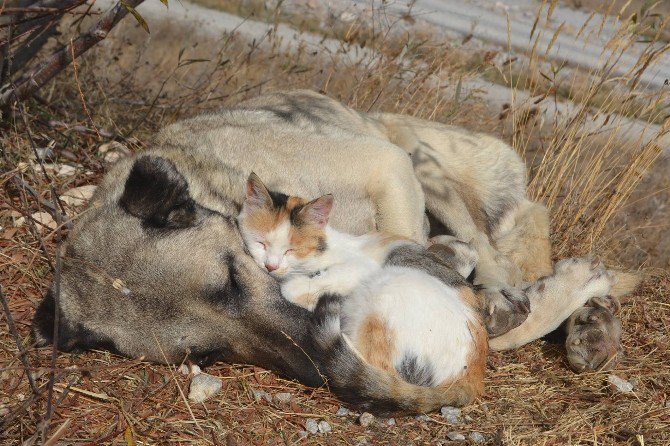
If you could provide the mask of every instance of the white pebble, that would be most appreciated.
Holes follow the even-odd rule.
[[[452,424],[456,424],[460,422],[461,410],[457,408],[450,406],[445,406],[441,408],[441,414],[443,418],[445,418],[448,423]]]
[[[465,440],[465,436],[457,432],[449,432],[447,435],[448,439],[452,441],[463,441]]]
[[[336,413],[336,417],[337,416],[343,417],[348,415],[349,414],[349,410],[348,409],[344,407],[340,407]]]
[[[178,367],[178,372],[185,376],[189,375],[189,368],[187,364],[181,364],[179,368]]]
[[[43,230],[48,229],[52,230],[57,228],[57,223],[49,213],[45,212],[37,212],[31,215],[32,219],[36,221],[35,225],[38,231],[42,232]],[[19,227],[23,226],[27,223],[25,217],[21,217],[16,219],[14,223],[14,227]]]
[[[291,400],[293,395],[291,393],[285,392],[280,392],[275,395],[274,398],[277,402],[284,403],[289,403]]]
[[[188,399],[199,404],[210,398],[219,392],[222,387],[222,380],[216,377],[202,373],[193,377],[191,381]]]
[[[272,402],[272,398],[270,394],[264,390],[260,390],[254,389],[253,391],[252,389],[253,396],[256,401],[260,401],[262,399],[266,400],[268,402]]]
[[[483,443],[485,442],[485,438],[484,435],[479,432],[471,432],[469,435],[469,437],[473,442],[478,443]]]
[[[395,426],[396,424],[396,420],[393,418],[389,418],[386,423],[389,426]]]
[[[85,204],[89,201],[96,189],[96,185],[87,185],[73,188],[65,192],[61,195],[60,199],[69,206],[73,207],[77,207]]]
[[[312,434],[316,434],[319,430],[319,426],[316,420],[314,419],[308,418],[305,422],[305,427],[306,431]]]
[[[359,422],[361,426],[366,427],[370,426],[373,422],[374,422],[375,418],[371,413],[365,412],[359,417]]]
[[[70,165],[64,164],[58,169],[58,170],[56,174],[57,176],[62,177],[71,176],[75,174],[76,172],[76,167]]]
[[[424,422],[429,422],[433,420],[428,416],[425,414],[420,414],[415,417],[416,420]]]
[[[324,433],[328,433],[332,431],[332,429],[328,422],[326,421],[320,421],[318,424],[318,428],[319,432]]]
[[[612,390],[618,391],[622,393],[629,393],[633,391],[633,384],[615,375],[609,375],[607,379],[609,383]]]

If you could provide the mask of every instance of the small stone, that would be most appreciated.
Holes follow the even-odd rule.
[[[62,177],[71,176],[75,174],[77,170],[75,166],[67,165],[68,164],[63,164],[58,170],[56,174],[57,176]]]
[[[104,161],[105,162],[109,164],[112,164],[118,161],[122,156],[122,154],[118,152],[110,152],[106,154],[105,155],[103,159]]]
[[[179,368],[178,367],[178,372],[186,376],[190,374],[189,368],[187,364],[181,364]]]
[[[190,369],[190,371],[191,375],[195,376],[201,374],[202,372],[201,368],[197,365],[195,364],[191,364]]]
[[[452,424],[456,424],[460,422],[461,414],[461,410],[457,408],[450,406],[445,406],[441,408],[441,414],[443,418],[445,418],[448,423]]]
[[[92,196],[96,189],[96,185],[87,185],[73,188],[65,192],[61,195],[60,199],[69,206],[74,207],[82,206],[88,202]]]
[[[447,435],[448,439],[452,441],[463,441],[465,440],[465,436],[464,435],[457,432],[449,432]]]
[[[629,393],[633,391],[633,384],[615,375],[609,375],[607,379],[610,385],[610,389],[623,393]]]
[[[349,414],[349,410],[348,409],[344,407],[341,407],[337,410],[336,415],[336,416],[343,417],[347,416]]]
[[[254,389],[253,391],[252,389],[253,396],[256,401],[264,400],[268,402],[272,402],[272,398],[270,394],[267,392],[263,390]]]
[[[433,420],[430,417],[425,414],[420,414],[415,417],[416,420],[423,422],[429,422]]]
[[[222,387],[222,380],[216,377],[202,373],[193,377],[191,381],[188,398],[193,402],[200,403],[210,398],[219,392]]]
[[[306,438],[309,434],[309,432],[303,430],[298,432],[298,436],[302,439]]]
[[[292,398],[293,394],[286,392],[280,392],[282,393],[277,393],[274,397],[274,399],[278,402],[286,404],[290,402]]]
[[[390,426],[395,426],[396,424],[396,420],[393,418],[389,418],[386,422],[387,425]]]
[[[327,421],[320,421],[318,424],[318,428],[319,432],[324,433],[328,433],[332,431],[332,429],[330,425]]]
[[[363,413],[362,413],[358,420],[361,426],[366,427],[370,426],[370,425],[374,422],[375,418],[371,413],[365,412]]]
[[[42,232],[47,229],[52,230],[56,229],[57,223],[49,213],[45,212],[37,212],[31,215],[32,219],[36,222],[35,225],[38,231]],[[15,220],[14,225],[15,227],[19,227],[24,226],[27,222],[25,217],[20,217]]]
[[[127,154],[129,151],[126,146],[116,141],[111,141],[113,142],[105,143],[99,146],[98,151],[99,154],[104,154],[108,152],[113,151],[123,152]]]
[[[50,158],[52,158],[54,154],[52,148],[50,147],[46,147],[44,148],[38,148],[36,149],[37,157],[38,159],[43,160]]]
[[[312,434],[316,434],[319,430],[319,425],[315,419],[308,418],[305,422],[305,427],[306,431]]]
[[[469,435],[469,437],[473,442],[478,443],[483,443],[485,442],[485,438],[484,435],[479,432],[471,432]]]

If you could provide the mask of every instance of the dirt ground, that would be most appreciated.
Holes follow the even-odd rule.
[[[0,310],[0,444],[184,444],[261,445],[290,444],[400,445],[447,444],[459,433],[465,438],[461,444],[474,444],[483,437],[483,444],[516,445],[670,445],[670,271],[657,265],[649,269],[641,288],[622,303],[624,355],[614,371],[576,374],[569,370],[562,347],[542,339],[508,353],[491,352],[487,361],[486,395],[450,421],[438,413],[394,419],[376,418],[369,426],[362,426],[356,413],[337,415],[341,404],[327,388],[313,389],[282,379],[260,368],[219,363],[205,371],[223,380],[223,389],[217,396],[200,405],[186,401],[189,379],[172,367],[118,357],[102,351],[57,355],[51,407],[53,413],[45,437],[43,423],[48,407],[52,349],[35,349],[29,331],[34,311],[53,277],[59,236],[67,236],[67,230],[56,231],[24,219],[41,208],[25,184],[43,200],[53,200],[51,185],[59,195],[75,187],[97,184],[116,157],[147,148],[156,129],[181,117],[218,108],[272,89],[301,87],[317,89],[361,110],[398,111],[492,133],[513,141],[501,110],[492,109],[474,93],[466,94],[435,86],[432,75],[456,86],[460,76],[488,68],[490,59],[485,50],[464,61],[460,48],[426,44],[407,51],[417,65],[379,59],[373,63],[348,65],[334,57],[329,63],[309,52],[285,53],[272,46],[262,48],[228,34],[214,41],[176,23],[151,24],[151,39],[129,18],[108,39],[78,62],[76,75],[70,67],[33,98],[15,109],[0,129],[3,150],[0,213],[0,283],[12,317]],[[551,239],[565,247],[565,255],[582,255],[593,246],[605,247],[619,228],[615,218],[598,240],[587,246],[583,236],[598,219],[585,213],[579,233],[555,229]],[[651,215],[663,205],[645,200],[659,188],[652,180],[614,211],[621,213],[636,200],[644,202],[652,217],[642,233],[652,241],[664,238],[665,226]],[[611,373],[632,383],[634,391],[624,394],[607,384]],[[308,420],[328,422],[331,432],[306,434]],[[34,149],[47,149],[46,175],[34,156]],[[548,148],[550,139],[539,139],[527,159]],[[630,259],[657,258],[646,246],[638,258],[627,244]],[[64,208],[74,220],[85,207],[77,203]],[[15,324],[18,343],[9,322]],[[368,41],[374,47],[385,42]],[[473,69],[473,60],[482,65]]]

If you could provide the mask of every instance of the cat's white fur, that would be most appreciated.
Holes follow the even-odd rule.
[[[394,358],[394,365],[397,370],[402,370],[402,361],[409,355],[415,356],[420,364],[430,364],[430,371],[425,378],[427,384],[434,386],[453,379],[462,374],[474,347],[473,337],[468,325],[477,323],[477,316],[472,308],[462,301],[458,290],[447,286],[439,280],[420,271],[408,268],[388,266],[364,280],[342,301],[342,330],[350,339],[354,339],[367,319],[372,315],[379,317],[395,335],[396,354]]]

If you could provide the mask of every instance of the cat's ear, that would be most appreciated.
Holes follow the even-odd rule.
[[[304,206],[300,212],[301,219],[307,223],[319,226],[320,228],[324,228],[328,224],[330,212],[331,212],[333,204],[333,195],[328,194],[311,201]]]
[[[258,208],[271,208],[273,201],[267,188],[256,174],[252,172],[248,177],[246,187],[245,206],[248,206]]]

